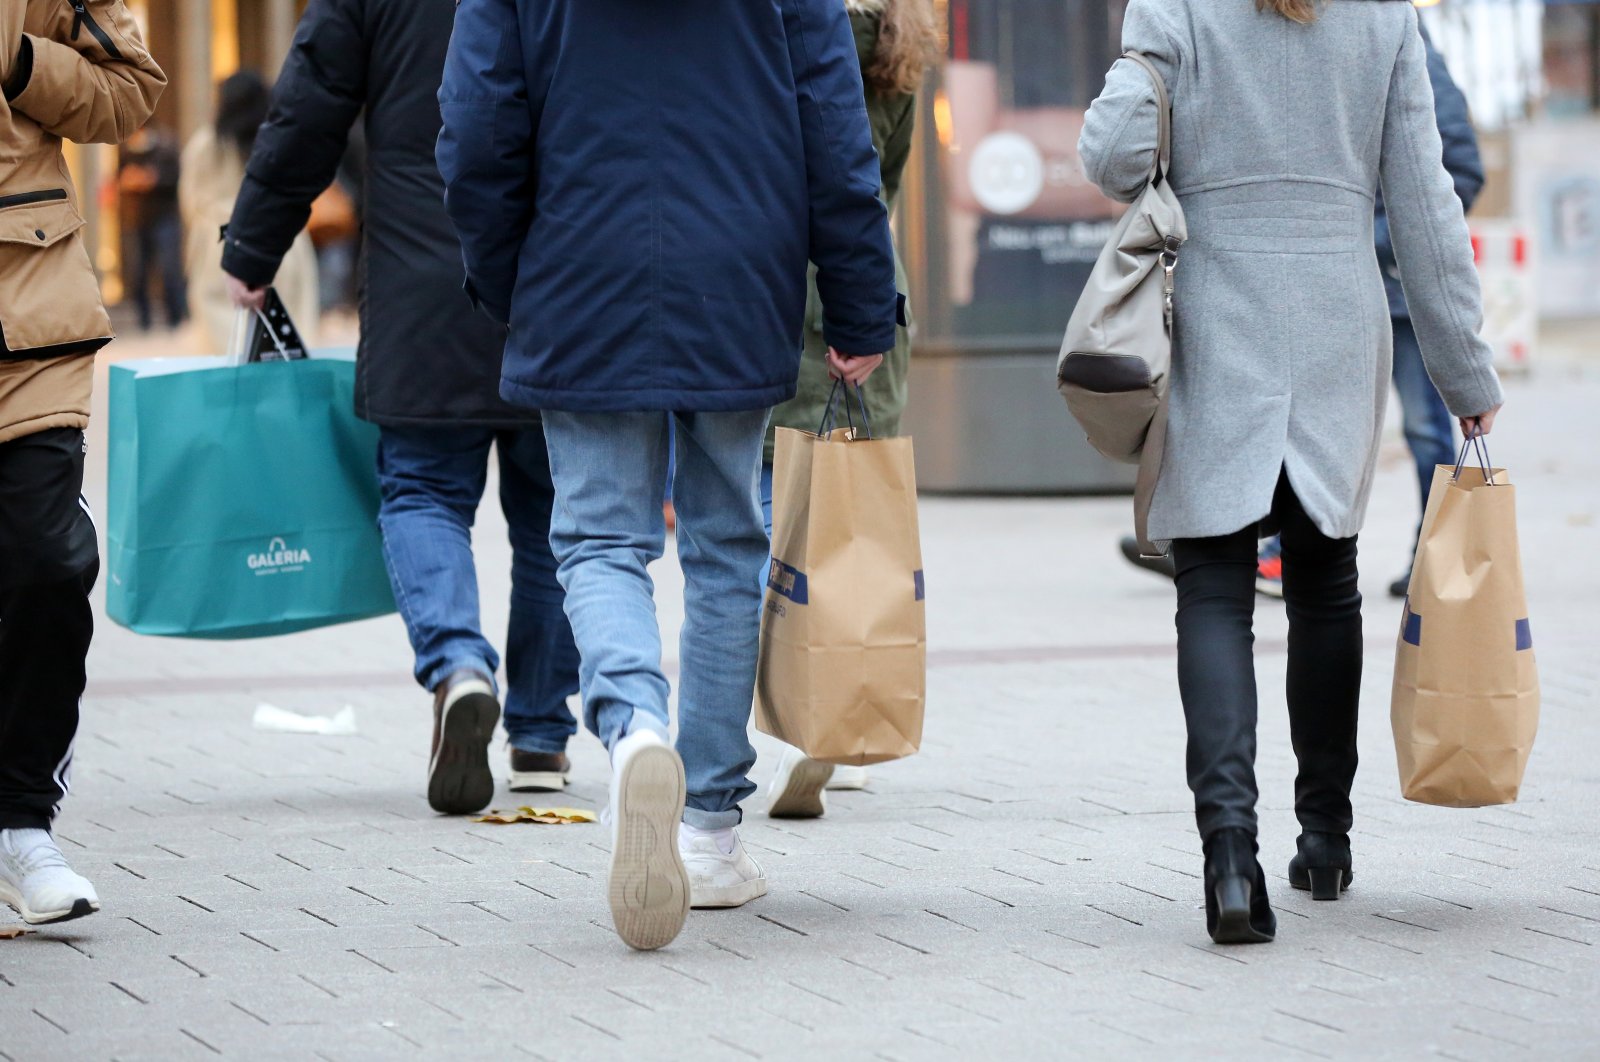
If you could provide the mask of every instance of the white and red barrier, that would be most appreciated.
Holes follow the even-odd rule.
[[[1532,353],[1538,335],[1539,315],[1534,256],[1529,229],[1518,221],[1494,219],[1472,219],[1470,223],[1474,255],[1482,283],[1484,310],[1483,335],[1495,352],[1497,366],[1502,372],[1522,373],[1529,370]]]

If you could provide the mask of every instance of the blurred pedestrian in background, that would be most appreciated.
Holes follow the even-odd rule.
[[[197,339],[203,353],[221,354],[227,351],[238,313],[228,291],[223,265],[222,228],[228,224],[245,177],[245,166],[269,109],[269,90],[260,75],[245,70],[226,79],[219,85],[215,122],[195,132],[184,149],[180,196],[185,226],[192,309],[197,323]],[[310,236],[297,229],[273,283],[306,344],[315,343],[320,313],[317,264]]]
[[[1161,72],[1173,101],[1170,182],[1186,212],[1189,239],[1178,255],[1170,422],[1149,522],[1151,538],[1171,542],[1176,571],[1179,681],[1188,728],[1188,771],[1203,848],[1207,929],[1217,943],[1268,942],[1277,928],[1257,854],[1255,755],[1256,707],[1252,623],[1259,537],[1281,529],[1290,638],[1287,691],[1292,740],[1299,763],[1295,808],[1302,830],[1289,870],[1290,884],[1334,900],[1351,878],[1350,829],[1363,637],[1355,551],[1382,433],[1391,364],[1387,304],[1372,242],[1373,201],[1382,187],[1395,257],[1404,277],[1421,352],[1448,405],[1470,432],[1488,432],[1503,398],[1490,350],[1480,337],[1481,295],[1461,206],[1445,168],[1415,8],[1401,0],[1320,4],[1313,0],[1131,0],[1124,25],[1123,47],[1144,53]],[[1115,64],[1087,118],[1079,147],[1088,174],[1108,195],[1129,202],[1144,189],[1156,162],[1156,93],[1144,68],[1126,59]]]
[[[32,924],[63,921],[94,913],[101,906],[94,886],[71,870],[50,829],[68,790],[93,623],[90,595],[100,569],[95,525],[81,494],[94,370],[93,354],[113,336],[82,232],[82,223],[62,152],[62,140],[113,144],[127,139],[152,115],[167,78],[145,50],[135,19],[121,3],[100,5],[91,11],[50,0],[8,0],[0,9],[0,215],[9,238],[0,243],[0,899]]]
[[[508,405],[496,393],[506,330],[477,313],[461,288],[462,251],[444,210],[444,187],[433,157],[441,119],[437,97],[455,8],[449,0],[321,0],[303,18],[274,92],[271,113],[250,157],[221,260],[235,303],[256,307],[340,165],[354,122],[363,118],[366,149],[362,327],[357,363],[357,414],[381,427],[377,469],[383,494],[379,518],[390,575],[415,655],[415,677],[435,698],[426,794],[434,810],[457,815],[478,811],[492,800],[495,782],[486,755],[500,716],[499,655],[482,631],[471,530],[486,486],[491,449],[499,453],[500,501],[508,522],[513,553],[511,617],[506,646],[505,714],[512,790],[561,790],[571,769],[565,747],[577,724],[565,701],[577,691],[577,656],[549,541],[553,488],[538,412]]]
[[[755,755],[746,735],[755,683],[761,569],[768,556],[758,485],[769,408],[795,396],[809,261],[816,263],[829,367],[852,384],[866,381],[896,340],[897,297],[891,241],[850,21],[839,0],[719,0],[687,5],[614,0],[564,0],[527,6],[511,0],[462,0],[441,95],[445,125],[438,152],[474,298],[495,321],[509,324],[501,393],[521,405],[542,410],[558,501],[551,535],[581,658],[586,722],[612,753],[610,902],[616,931],[633,948],[658,948],[677,936],[690,906],[737,906],[766,893],[766,879],[735,834]],[[676,428],[674,497],[685,586],[677,750],[668,744],[668,691],[648,564],[664,550],[663,497],[670,441]]]
[[[1376,249],[1385,284],[1393,330],[1392,378],[1401,403],[1404,435],[1417,470],[1421,507],[1425,511],[1436,465],[1455,463],[1457,451],[1454,419],[1428,373],[1403,287],[1384,204],[1380,195],[1375,218]],[[1485,181],[1483,165],[1466,98],[1452,78],[1444,60],[1424,30],[1422,37],[1426,52],[1426,66],[1433,93],[1436,119],[1443,147],[1443,163],[1450,176],[1464,212],[1470,211]],[[1409,589],[1411,565],[1408,561],[1406,571],[1390,585],[1391,597],[1404,597]]]
[[[178,329],[188,316],[183,249],[183,225],[179,208],[180,160],[178,147],[172,135],[158,128],[142,128],[124,143],[119,152],[118,179],[120,219],[130,259],[124,272],[127,292],[134,300],[141,330],[149,331],[154,325],[152,290],[159,285],[168,328]]]
[[[320,308],[325,313],[359,309],[358,263],[364,214],[364,183],[362,177],[367,165],[364,135],[359,124],[352,127],[350,138],[332,184],[314,201],[307,231],[315,245],[319,271]]]
[[[931,0],[845,0],[866,90],[866,106],[879,162],[880,194],[892,216],[897,203],[902,176],[910,158],[915,123],[917,91],[929,67],[940,57],[941,40]],[[834,382],[828,368],[823,309],[813,266],[809,284],[797,396],[773,410],[765,446],[761,484],[761,498],[767,533],[771,534],[774,436],[777,426],[817,432]],[[865,767],[839,767],[806,758],[797,750],[785,749],[771,785],[768,812],[775,817],[817,817],[825,812],[824,789],[859,789],[867,783]],[[909,330],[902,326],[883,364],[862,387],[875,436],[897,436],[907,394],[911,347]],[[900,291],[908,285],[897,253],[896,268]]]

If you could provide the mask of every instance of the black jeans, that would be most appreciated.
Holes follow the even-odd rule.
[[[1256,832],[1257,787],[1255,777],[1257,694],[1253,658],[1256,555],[1260,528],[1253,525],[1227,536],[1173,542],[1178,598],[1177,620],[1179,681],[1188,731],[1187,770],[1202,839],[1231,826]],[[1346,833],[1352,824],[1350,793],[1357,764],[1357,718],[1362,666],[1361,596],[1358,589],[1356,540],[1325,537],[1307,515],[1284,476],[1276,492],[1272,514],[1281,529],[1284,597],[1290,626],[1287,689],[1291,736],[1299,767],[1295,798],[1296,813],[1303,830]]]
[[[55,429],[0,444],[0,829],[48,827],[67,788],[93,622],[89,596],[99,569],[95,529],[81,498],[85,436],[76,429]]]

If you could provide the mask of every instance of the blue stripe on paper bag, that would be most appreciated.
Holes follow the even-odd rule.
[[[803,573],[773,557],[768,582],[768,588],[798,605],[807,605],[809,600],[807,576]]]
[[[1528,618],[1516,620],[1516,651],[1530,650],[1533,646],[1530,622]]]
[[[925,601],[925,581],[924,570],[918,570],[914,571],[915,600],[920,601]]]
[[[1402,636],[1403,640],[1409,644],[1420,647],[1421,639],[1422,617],[1410,610],[1409,597],[1406,602]]]

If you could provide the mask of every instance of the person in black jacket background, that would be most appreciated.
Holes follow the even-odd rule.
[[[577,689],[577,655],[548,541],[553,489],[538,412],[510,407],[497,396],[505,329],[476,312],[462,289],[462,251],[443,207],[444,188],[433,157],[441,122],[437,99],[455,8],[452,0],[316,0],[302,19],[273,95],[271,112],[256,140],[226,236],[223,263],[236,304],[258,307],[292,241],[306,224],[313,201],[333,180],[358,115],[363,119],[367,148],[361,282],[361,340],[357,363],[356,413],[380,426],[381,527],[395,596],[416,654],[416,679],[436,695],[427,798],[438,812],[471,813],[490,803],[495,786],[486,755],[499,713],[495,680],[499,658],[481,630],[470,530],[486,484],[490,447],[499,450],[501,499],[513,548],[511,615],[506,654],[505,725],[509,739],[513,790],[562,789],[570,765],[564,750],[577,725],[565,702]]]

